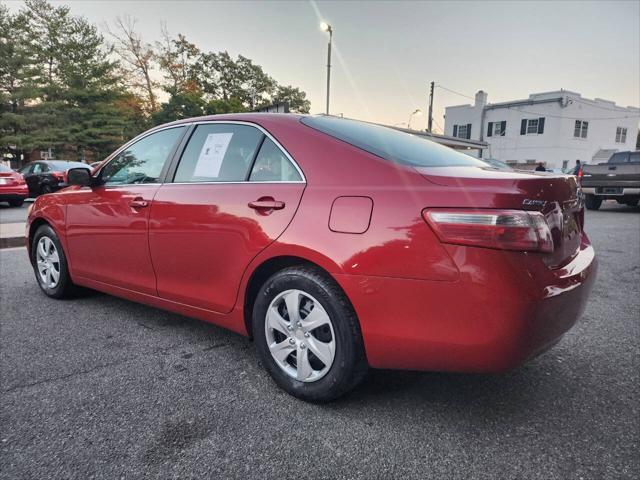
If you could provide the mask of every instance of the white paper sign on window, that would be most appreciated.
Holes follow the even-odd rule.
[[[219,176],[221,165],[233,135],[233,133],[213,133],[208,135],[201,150],[193,175],[195,177],[203,177],[216,178]]]

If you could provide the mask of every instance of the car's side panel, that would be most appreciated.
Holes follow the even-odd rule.
[[[27,221],[25,235],[28,238],[27,247],[30,256],[30,242],[31,238],[29,237],[31,226],[35,221],[39,223],[43,221],[49,224],[54,230],[58,236],[66,252],[68,252],[68,247],[66,235],[66,198],[61,197],[57,196],[48,196],[38,197],[35,201]]]
[[[155,197],[151,210],[149,234],[149,242],[152,260],[157,277],[158,294],[166,299],[220,312],[229,312],[234,306],[243,272],[254,257],[280,235],[294,216],[304,189],[304,183],[247,183],[166,184],[161,187]],[[250,208],[249,203],[267,197],[284,203],[284,208],[270,211],[261,211]]]
[[[140,303],[162,309],[210,323],[223,327],[246,336],[246,332],[241,317],[242,313],[241,310],[235,310],[228,314],[223,314],[172,301],[148,294],[124,288],[85,277],[81,276],[75,276],[73,280],[75,284]]]
[[[80,276],[149,294],[156,294],[156,279],[152,268],[148,245],[148,227],[149,207],[137,208],[133,202],[139,199],[150,204],[159,186],[155,184],[134,184],[130,185],[73,189],[65,192],[68,202],[66,224],[68,255],[72,260],[73,276]]]

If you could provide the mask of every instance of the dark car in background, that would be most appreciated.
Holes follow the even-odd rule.
[[[91,170],[90,166],[84,163],[64,160],[45,160],[32,162],[28,164],[20,170],[28,186],[29,193],[29,197],[33,198],[39,195],[54,192],[67,186],[66,175],[67,171],[72,168],[85,168]]]
[[[0,164],[0,202],[8,202],[11,207],[21,207],[28,194],[28,188],[22,175],[19,173],[4,165]]]

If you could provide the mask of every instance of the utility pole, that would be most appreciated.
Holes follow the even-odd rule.
[[[433,112],[433,107],[434,87],[435,85],[433,81],[430,84],[429,108],[428,111],[428,130],[430,134],[432,132]]]

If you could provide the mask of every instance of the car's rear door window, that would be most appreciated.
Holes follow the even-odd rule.
[[[383,126],[354,120],[327,116],[310,116],[301,118],[301,123],[389,161],[401,164],[422,167],[455,166],[473,166],[486,167],[485,163],[472,157],[418,136]]]
[[[182,155],[175,174],[174,182],[179,183],[202,182],[239,182],[245,180],[264,137],[263,133],[256,128],[248,125],[216,123],[197,125]]]
[[[113,159],[102,169],[101,176],[104,184],[111,185],[149,183],[158,183],[165,163],[176,144],[184,132],[185,127],[177,127],[159,131],[151,134],[128,146]]]
[[[285,155],[281,149],[269,138],[265,138],[263,143],[257,156],[249,178],[250,181],[273,182],[295,182],[302,181],[302,177],[290,160]]]

